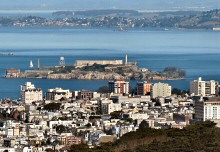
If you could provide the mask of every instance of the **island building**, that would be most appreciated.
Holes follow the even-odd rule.
[[[109,81],[108,83],[109,93],[124,94],[129,94],[129,87],[130,89],[129,84],[130,83],[124,80],[116,80],[112,81]]]
[[[25,103],[26,104],[30,104],[35,101],[42,101],[43,99],[43,94],[42,89],[38,88],[35,88],[35,85],[30,82],[26,82],[26,84],[22,86],[21,87],[21,101]]]
[[[20,69],[8,69],[7,68],[5,77],[8,78],[18,78],[20,74]]]
[[[204,96],[217,95],[219,91],[218,86],[219,85],[218,81],[213,80],[205,81],[202,80],[202,77],[200,77],[196,80],[194,80],[190,82],[190,93],[191,95],[200,96]]]
[[[52,89],[48,89],[46,93],[46,100],[54,100],[56,101],[61,99],[62,98],[68,99],[72,97],[72,93],[69,89],[65,90],[61,88],[56,88]]]
[[[104,65],[121,65],[123,64],[123,60],[76,60],[75,64],[73,65],[77,68],[79,68],[87,66],[91,66],[95,64]]]
[[[145,81],[141,82],[137,82],[136,88],[137,86],[137,95],[149,95],[151,91],[151,89],[152,83],[146,82],[148,81]]]
[[[169,84],[165,83],[158,82],[160,83],[154,83],[151,88],[151,97],[153,98],[160,97],[164,97],[171,96],[171,92],[172,88]]]
[[[212,98],[208,98],[201,100],[196,101],[195,104],[195,119],[198,120],[204,120],[202,121],[210,120],[215,122],[219,124],[220,124],[220,98],[218,97],[214,97]]]
[[[124,63],[123,65],[123,60],[76,60],[74,66],[77,68],[79,68],[87,66],[91,66],[95,64],[102,65],[108,65],[123,66],[121,65],[126,66],[137,66],[137,62],[129,62],[128,59],[128,55],[126,54],[124,62]]]

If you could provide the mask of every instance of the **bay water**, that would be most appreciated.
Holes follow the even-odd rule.
[[[186,90],[189,89],[189,84],[191,80],[196,79],[200,76],[205,80],[216,80],[220,81],[220,42],[220,32],[208,30],[176,30],[172,29],[164,31],[163,29],[130,29],[126,32],[118,31],[114,29],[100,28],[81,28],[59,27],[0,27],[0,53],[5,54],[0,56],[0,75],[3,76],[7,68],[19,68],[23,71],[29,69],[30,60],[32,60],[35,67],[37,66],[37,59],[40,58],[41,66],[53,66],[58,65],[60,56],[64,56],[66,65],[70,65],[74,64],[75,60],[84,59],[125,59],[125,55],[128,54],[129,61],[136,61],[140,67],[147,68],[154,71],[160,71],[167,67],[172,66],[187,70],[186,80],[165,81],[174,87]],[[72,90],[81,90],[79,89],[95,90],[104,85],[107,85],[108,80],[58,80],[36,79],[7,79],[0,77],[0,98],[19,98],[20,88],[25,82],[30,81],[34,83],[36,87],[42,88],[45,93],[48,88],[60,87]],[[136,81],[131,81],[131,86],[135,87]],[[13,52],[14,56],[8,56],[8,52]]]

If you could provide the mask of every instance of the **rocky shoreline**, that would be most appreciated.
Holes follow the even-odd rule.
[[[101,65],[97,64],[86,66],[81,67],[73,66],[60,66],[43,68],[32,70],[27,70],[24,72],[20,72],[20,69],[7,69],[5,77],[8,78],[33,78],[54,79],[68,79],[91,80],[111,80],[115,79],[134,80],[180,80],[184,79],[185,74],[185,70],[180,69],[173,67],[169,67],[164,69],[164,71],[152,71],[145,68],[138,68],[137,64],[135,63],[129,63],[131,64],[115,65]]]

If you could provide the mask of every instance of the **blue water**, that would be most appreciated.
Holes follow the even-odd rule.
[[[135,29],[124,32],[115,31],[111,29],[95,28],[97,29],[85,28],[73,28],[65,27],[41,28],[37,27],[31,28],[6,28],[0,27],[0,52],[4,53],[13,52],[15,56],[0,56],[0,75],[4,75],[7,68],[19,68],[23,71],[28,68],[31,59],[36,67],[38,57],[40,57],[41,62],[41,66],[53,66],[58,65],[60,56],[64,56],[66,64],[71,65],[78,59],[123,59],[127,53],[130,61],[137,61],[140,67],[145,67],[152,70],[162,70],[166,67],[171,66],[175,66],[186,70],[187,72],[186,80],[176,81],[166,81],[174,87],[185,89],[189,89],[189,82],[201,75],[206,80],[212,79],[220,81],[220,45],[219,41],[220,37],[220,32],[197,30],[184,31],[178,30],[173,30],[167,31],[148,29],[143,30]],[[68,88],[72,90],[86,89],[95,90],[99,87],[107,84],[107,80],[94,81],[76,80],[57,80],[35,79],[8,79],[0,78],[0,98],[9,97],[18,99],[20,86],[27,81],[33,82],[36,86],[41,88],[45,91],[49,88],[59,87]],[[131,83],[133,88],[136,82],[132,81]]]

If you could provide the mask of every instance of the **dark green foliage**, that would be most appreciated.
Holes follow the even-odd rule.
[[[179,129],[157,129],[145,128],[139,129],[135,132],[130,132],[121,137],[120,139],[113,143],[109,143],[101,144],[102,145],[93,149],[89,149],[88,146],[84,145],[79,146],[79,149],[71,147],[72,150],[68,151],[70,152],[74,151],[79,150],[87,152],[105,152],[109,151],[120,152],[128,152],[132,151],[137,152],[156,152],[154,151],[162,152],[166,151],[173,152],[179,151],[184,152],[190,152],[211,151],[216,152],[220,151],[220,128],[215,128],[215,123],[208,121],[204,122],[199,122],[191,125],[181,130]]]
[[[87,128],[91,128],[89,127],[93,126],[89,123],[85,125]]]
[[[48,148],[44,150],[47,152],[53,152],[55,151],[51,148]]]
[[[111,119],[120,119],[121,115],[122,112],[120,111],[115,111],[110,113],[111,117]]]
[[[47,110],[51,111],[58,110],[60,109],[61,103],[51,103],[44,105],[44,109]]]
[[[107,65],[94,64],[91,66],[86,66],[81,68],[82,71],[95,71],[104,72],[105,71],[105,67],[109,66]]]
[[[65,66],[63,67],[56,67],[52,69],[53,73],[72,73],[70,72],[76,68],[73,66]]]
[[[166,67],[164,70],[164,72],[173,72],[177,71],[177,68],[175,67]]]
[[[140,129],[149,128],[149,125],[147,121],[144,120],[140,123],[139,128]]]
[[[181,95],[182,95],[182,90],[177,88],[173,88],[172,90],[172,94]]]
[[[62,125],[58,125],[56,128],[56,132],[60,134],[68,130],[68,128]]]
[[[176,78],[180,77],[181,78],[185,77],[186,73],[186,71],[181,69],[179,69],[176,67],[166,67],[162,73],[161,74],[167,77]]]
[[[109,90],[108,86],[101,86],[97,91],[96,89],[97,92],[102,93],[108,93],[109,91]]]
[[[89,145],[84,144],[80,144],[78,145],[72,145],[68,151],[69,152],[91,152],[91,151],[88,146]]]
[[[161,106],[161,103],[158,101],[156,101],[155,106]]]
[[[103,114],[101,110],[97,110],[96,113],[96,115],[102,115]]]

